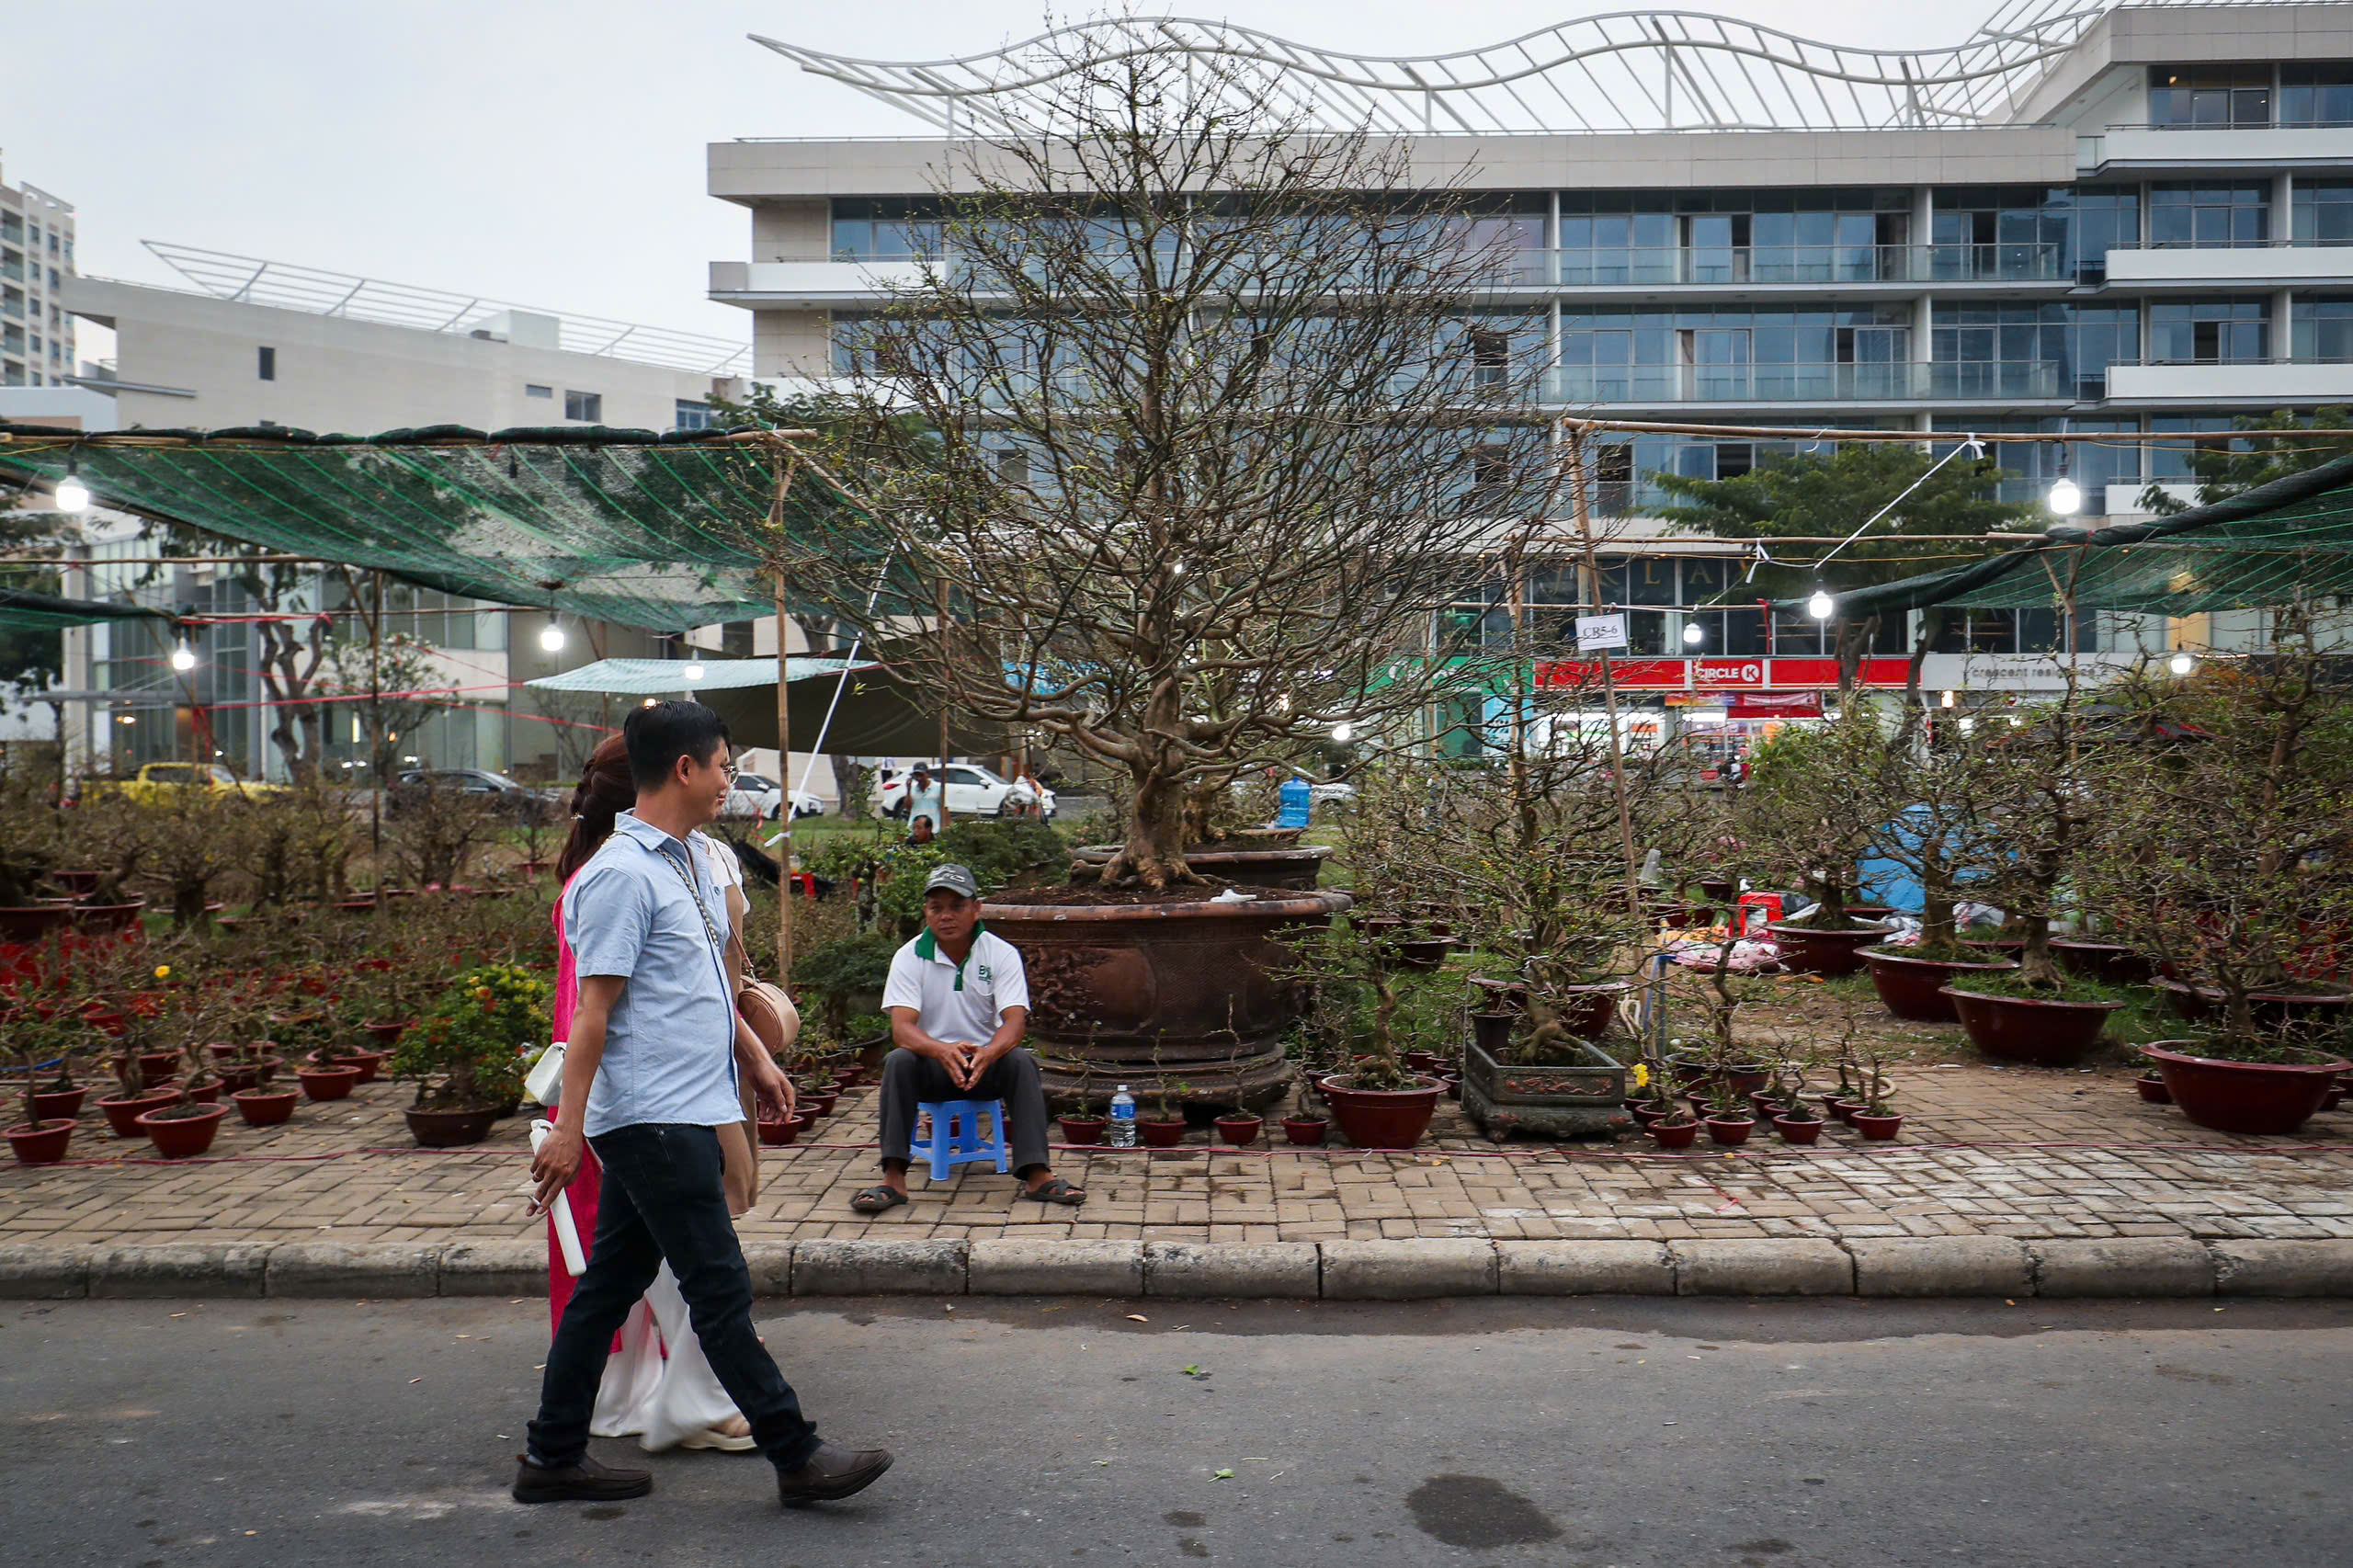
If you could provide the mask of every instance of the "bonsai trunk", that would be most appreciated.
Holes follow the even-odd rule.
[[[1835,871],[1810,871],[1804,879],[1807,888],[1814,896],[1820,907],[1815,924],[1828,929],[1843,928],[1847,923],[1844,876]]]
[[[1135,882],[1157,892],[1173,884],[1202,881],[1186,864],[1188,799],[1183,787],[1154,768],[1137,778],[1126,841],[1100,873],[1099,884],[1108,887],[1120,882]]]
[[[1940,870],[1924,867],[1921,881],[1923,901],[1921,943],[1923,949],[1933,950],[1958,941],[1953,910],[1955,892]]]
[[[2035,987],[2059,988],[2063,982],[2051,949],[2050,924],[2048,916],[2040,913],[2022,916],[2024,946],[2020,958],[2022,981]]]

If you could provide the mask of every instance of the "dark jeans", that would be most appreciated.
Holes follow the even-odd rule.
[[[990,1066],[972,1089],[960,1088],[941,1063],[903,1049],[895,1049],[884,1059],[881,1095],[880,1157],[884,1161],[908,1162],[916,1105],[920,1102],[1002,1099],[1006,1106],[1011,1162],[1016,1173],[1048,1165],[1048,1110],[1035,1057],[1018,1047]]]
[[[588,1267],[576,1284],[547,1357],[539,1416],[529,1427],[529,1451],[534,1461],[559,1467],[576,1462],[585,1450],[595,1401],[615,1335],[667,1260],[676,1278],[702,1351],[722,1387],[747,1420],[757,1447],[780,1471],[799,1468],[820,1441],[752,1324],[752,1284],[722,1191],[721,1150],[714,1128],[683,1124],[638,1124],[614,1130],[589,1140],[603,1168],[603,1184]]]

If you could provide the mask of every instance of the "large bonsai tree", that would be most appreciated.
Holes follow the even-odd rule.
[[[1034,132],[959,146],[912,282],[875,318],[835,324],[862,418],[837,421],[824,433],[828,472],[859,498],[897,575],[871,610],[872,554],[839,570],[827,594],[839,617],[969,717],[1037,733],[1125,772],[1127,828],[1103,881],[1160,887],[1199,881],[1185,854],[1205,802],[1245,770],[1290,762],[1331,735],[1404,738],[1421,721],[1451,653],[1429,615],[1466,558],[1499,549],[1545,506],[1554,473],[1545,426],[1528,417],[1526,351],[1543,341],[1537,319],[1481,307],[1506,272],[1472,203],[1409,168],[1407,152],[1286,119],[1245,68],[1169,52],[1102,53],[1082,34],[1035,63],[1049,102]],[[827,551],[812,551],[792,565],[796,582],[824,580]]]

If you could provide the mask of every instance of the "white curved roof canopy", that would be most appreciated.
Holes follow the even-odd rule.
[[[1074,56],[1175,52],[1221,61],[1247,80],[1253,96],[1304,114],[1318,126],[1404,133],[1855,129],[2000,124],[2006,106],[2118,0],[2012,0],[1962,44],[1918,52],[1857,49],[1810,40],[1745,21],[1698,13],[1631,12],[1577,18],[1486,48],[1418,59],[1370,57],[1307,46],[1226,22],[1182,18],[1115,18],[1057,29],[995,51],[951,60],[892,62],[835,55],[752,35],[811,73],[837,80],[954,133],[1022,134],[1042,130],[1053,83],[1072,73]],[[2142,4],[2215,4],[2218,0],[2137,0]]]

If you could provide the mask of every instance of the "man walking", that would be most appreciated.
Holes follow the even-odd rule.
[[[1053,1174],[1048,1162],[1047,1108],[1036,1060],[1019,1046],[1026,1030],[1029,997],[1019,951],[981,924],[978,881],[966,866],[951,863],[937,867],[926,881],[924,901],[926,931],[895,953],[882,997],[896,1047],[885,1059],[881,1084],[880,1148],[883,1182],[854,1196],[852,1208],[872,1215],[905,1203],[914,1118],[919,1102],[1001,1099],[1006,1107],[1012,1162],[1027,1198],[1073,1208],[1084,1202],[1086,1192]]]
[[[566,1307],[546,1359],[540,1406],[512,1492],[518,1503],[624,1499],[651,1492],[651,1472],[608,1467],[585,1453],[593,1408],[612,1338],[666,1259],[676,1278],[703,1354],[777,1472],[779,1498],[789,1506],[847,1497],[871,1483],[892,1463],[888,1450],[847,1451],[821,1440],[753,1328],[751,1279],[726,1206],[717,1127],[742,1119],[734,1075],[739,1055],[763,1104],[782,1105],[782,1075],[756,1043],[739,1050],[738,1020],[725,979],[726,904],[686,835],[715,819],[731,786],[727,730],[714,711],[696,702],[665,701],[631,711],[623,732],[638,802],[564,892],[565,930],[575,956],[581,993],[567,1047],[554,1131],[534,1156],[535,1204],[543,1209],[578,1173],[584,1138],[603,1163],[604,1179],[589,1264]]]
[[[912,769],[906,790],[907,820],[910,835],[917,842],[927,842],[945,830],[949,820],[945,801],[944,781],[936,781],[926,765],[918,763]],[[927,821],[929,824],[927,832],[922,825]]]

